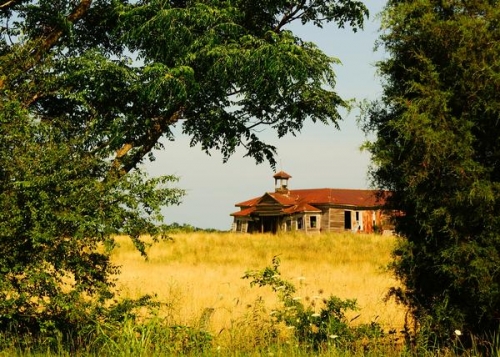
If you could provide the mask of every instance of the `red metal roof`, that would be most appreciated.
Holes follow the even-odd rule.
[[[235,204],[235,206],[240,207],[245,207],[254,206],[262,197],[261,195],[260,197],[252,198],[252,199]]]
[[[248,215],[254,211],[256,207],[266,196],[270,196],[280,204],[284,206],[283,213],[289,213],[311,211],[321,211],[315,206],[320,205],[332,205],[358,207],[362,208],[379,207],[384,204],[384,198],[389,194],[385,191],[370,190],[321,188],[319,189],[306,189],[290,190],[285,193],[275,192],[271,193],[267,193],[262,196],[238,203],[234,205],[243,209],[231,215],[244,216]]]
[[[342,189],[322,188],[320,189],[306,189],[290,190],[286,193],[266,193],[281,203],[286,204],[291,204],[301,202],[306,202],[310,204],[332,204],[358,206],[366,207],[379,206],[384,205],[384,198],[387,194],[387,191],[351,189]],[[259,196],[236,204],[237,207],[248,207],[257,204],[263,196]]]
[[[344,205],[366,207],[380,206],[384,203],[377,196],[381,191],[373,190],[347,189],[340,189],[324,188],[322,189],[313,189],[291,190],[290,189],[289,194],[294,195],[301,201],[305,201],[311,204],[325,204]]]
[[[276,179],[288,179],[293,177],[287,173],[283,171],[280,171],[275,174],[272,176]]]
[[[271,196],[274,200],[283,205],[291,205],[296,204],[297,200],[297,198],[293,196],[287,195],[289,194],[275,193],[268,193],[267,195]],[[257,204],[261,203],[260,202],[260,199],[259,201]],[[264,198],[266,196],[264,196],[260,198]]]
[[[283,209],[283,213],[289,214],[301,212],[321,212],[321,210],[306,203],[299,203],[299,204]]]
[[[249,215],[253,212],[254,212],[256,208],[254,207],[248,207],[250,208],[246,208],[239,211],[231,214],[233,216],[245,216]]]

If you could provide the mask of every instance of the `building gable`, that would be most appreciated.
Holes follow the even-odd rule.
[[[268,193],[265,193],[257,202],[255,205],[255,210],[252,214],[263,216],[268,216],[272,215],[273,216],[282,214],[285,205],[282,204],[279,199]]]

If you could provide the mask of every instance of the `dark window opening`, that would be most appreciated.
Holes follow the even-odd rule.
[[[317,226],[317,217],[315,216],[311,216],[310,219],[310,227],[312,228],[316,228]]]

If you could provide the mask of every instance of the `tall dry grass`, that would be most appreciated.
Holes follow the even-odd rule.
[[[198,323],[206,311],[213,311],[208,328],[217,334],[222,331],[230,331],[256,311],[266,309],[270,312],[277,301],[273,293],[267,288],[250,287],[249,281],[241,278],[247,270],[258,270],[270,265],[273,256],[280,256],[282,277],[298,286],[297,296],[307,301],[334,295],[344,299],[356,298],[360,309],[349,316],[359,323],[378,322],[386,330],[403,328],[404,310],[392,301],[385,302],[384,298],[389,288],[397,283],[386,269],[395,240],[392,236],[353,234],[330,234],[314,235],[292,234],[272,235],[268,234],[254,235],[227,233],[183,233],[173,235],[172,239],[155,244],[148,251],[148,261],[141,257],[126,237],[118,237],[119,247],[113,255],[114,262],[122,266],[117,286],[122,296],[135,297],[145,294],[155,294],[169,306],[162,312],[175,323],[192,325]]]

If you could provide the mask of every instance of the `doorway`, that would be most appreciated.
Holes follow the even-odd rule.
[[[347,230],[351,230],[352,228],[352,220],[351,211],[345,211],[344,214],[344,229]]]
[[[270,232],[274,234],[277,233],[278,227],[278,217],[261,217],[261,232],[264,233]]]

